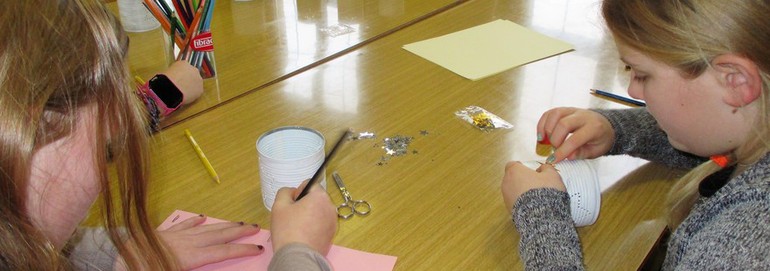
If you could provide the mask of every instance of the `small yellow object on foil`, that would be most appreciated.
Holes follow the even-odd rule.
[[[494,126],[491,119],[490,118],[486,113],[482,112],[471,116],[474,125],[478,127],[483,129],[488,128],[494,128]]]
[[[454,114],[465,120],[471,124],[482,130],[501,129],[509,129],[514,126],[501,118],[482,108],[477,106],[469,106],[457,112]]]

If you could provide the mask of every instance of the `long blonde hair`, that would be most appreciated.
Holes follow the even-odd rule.
[[[754,136],[730,155],[732,163],[749,164],[755,162],[770,149],[768,142],[764,141],[770,134],[767,90],[770,83],[770,21],[770,2],[763,0],[684,0],[662,1],[634,0],[604,0],[602,7],[602,13],[608,27],[617,41],[632,47],[648,56],[678,69],[685,78],[695,78],[707,69],[714,58],[725,53],[739,54],[753,60],[759,68],[762,79],[762,92],[759,99],[760,111]],[[670,208],[669,227],[674,228],[683,221],[698,198],[697,188],[700,181],[721,168],[713,162],[709,161],[697,167],[681,178],[670,191],[668,204]]]
[[[157,269],[173,269],[175,264],[157,237],[147,217],[146,202],[146,189],[148,177],[146,111],[136,97],[128,72],[125,56],[128,40],[118,21],[98,0],[14,0],[0,2],[0,75],[0,208],[0,270],[65,270],[71,268],[60,251],[52,246],[41,230],[35,228],[29,216],[23,212],[32,159],[35,152],[47,144],[68,135],[75,127],[78,109],[88,106],[96,108],[96,130],[91,132],[96,144],[94,155],[101,185],[102,207],[105,224],[112,240],[130,268],[149,267]],[[136,248],[130,254],[125,241],[129,237]],[[120,235],[117,229],[122,226],[127,227],[128,237]],[[117,178],[111,181],[108,168],[114,167]]]

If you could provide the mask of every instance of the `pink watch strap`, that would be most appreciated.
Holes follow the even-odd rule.
[[[145,83],[145,85],[143,85],[141,89],[154,101],[160,112],[162,117],[168,116],[169,115],[180,107],[181,107],[181,103],[175,107],[171,108],[168,107],[163,101],[163,100],[158,97],[153,90],[149,87],[149,83]]]

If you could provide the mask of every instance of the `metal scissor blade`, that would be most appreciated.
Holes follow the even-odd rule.
[[[341,178],[335,170],[332,174],[332,176],[335,181],[337,185],[341,190],[345,190],[346,188]]]

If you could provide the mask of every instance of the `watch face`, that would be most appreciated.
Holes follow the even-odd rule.
[[[168,108],[175,108],[180,105],[183,99],[183,96],[180,90],[164,75],[159,74],[150,79],[149,84],[150,89],[158,96]]]

